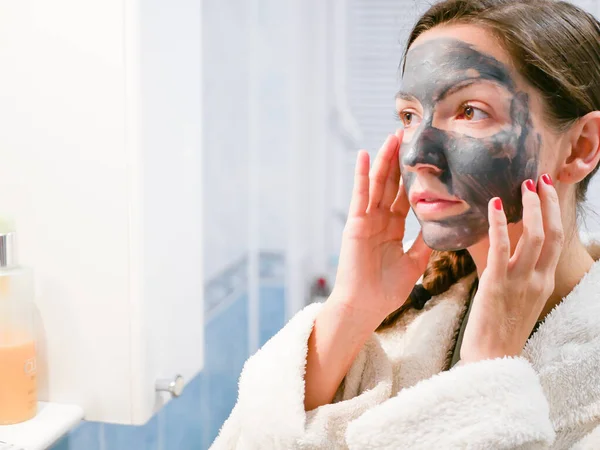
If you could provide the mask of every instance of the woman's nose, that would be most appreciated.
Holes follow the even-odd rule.
[[[413,171],[426,170],[436,173],[443,172],[447,167],[447,162],[445,154],[445,144],[447,140],[444,132],[431,126],[422,131],[419,135],[414,137],[411,143],[406,144],[406,149],[401,152],[401,163],[405,171]]]

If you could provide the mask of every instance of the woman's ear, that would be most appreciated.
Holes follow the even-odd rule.
[[[571,151],[567,158],[559,170],[557,176],[560,181],[567,183],[577,183],[584,179],[596,167],[600,160],[600,111],[594,111],[584,116],[577,121],[570,131],[571,135]]]

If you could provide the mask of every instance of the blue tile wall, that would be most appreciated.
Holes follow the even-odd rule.
[[[259,313],[260,326],[259,324],[260,342],[261,346],[283,327],[285,318],[285,291],[283,285],[276,286],[260,286]]]
[[[70,436],[66,436],[53,446],[52,445],[51,450],[69,450],[70,446]]]
[[[100,450],[100,437],[101,425],[97,423],[85,422],[80,425],[77,429],[73,431],[69,437],[69,440],[71,448],[83,448],[91,450]]]
[[[213,442],[222,424],[229,415],[237,398],[237,382],[244,363],[248,356],[248,305],[246,294],[206,326],[206,368],[204,372],[206,379],[206,388],[209,393],[209,413],[205,423],[209,442]]]
[[[51,450],[65,450],[78,449],[101,450],[100,443],[100,435],[102,424],[91,422],[83,422],[67,436],[58,442]]]
[[[205,377],[202,373],[189,382],[186,387],[183,395],[175,401],[171,401],[159,414],[159,437],[163,445],[162,450],[172,449],[183,450],[195,450],[209,447],[204,441],[208,440],[205,427],[206,419],[208,392],[204,389]]]
[[[159,450],[159,441],[158,418],[156,414],[146,425],[142,426],[108,425],[104,425],[104,440],[106,449],[115,450],[135,449],[146,450]],[[76,450],[80,450],[78,447]]]

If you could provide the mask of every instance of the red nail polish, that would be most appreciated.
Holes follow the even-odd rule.
[[[502,211],[502,202],[500,198],[495,198],[493,202],[493,204],[496,210],[501,211]]]
[[[530,179],[529,179],[525,181],[525,185],[527,189],[533,192],[536,192],[536,188],[532,180]]]
[[[553,184],[551,176],[548,174],[543,174],[541,177],[543,182],[548,185],[552,186]]]

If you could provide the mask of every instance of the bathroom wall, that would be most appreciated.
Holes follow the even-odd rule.
[[[206,352],[204,370],[190,382],[181,398],[171,402],[147,424],[139,428],[86,422],[60,441],[52,450],[195,450],[208,448],[236,401],[238,376],[246,359],[282,326],[307,299],[305,290],[311,276],[329,270],[328,262],[335,266],[335,257],[351,187],[352,169],[357,148],[368,148],[373,155],[387,132],[395,128],[390,100],[398,85],[397,69],[402,40],[417,11],[430,2],[390,2],[386,0],[355,0],[323,2],[319,0],[207,0],[203,1],[204,127],[203,147],[205,227],[204,252]],[[589,188],[595,211],[600,205],[599,180]],[[417,225],[413,218],[407,232],[408,238],[416,236]],[[589,226],[600,230],[600,224],[592,219]],[[583,6],[598,8],[591,0]],[[345,86],[344,92],[336,92],[336,86]],[[352,131],[352,123],[361,129]]]

